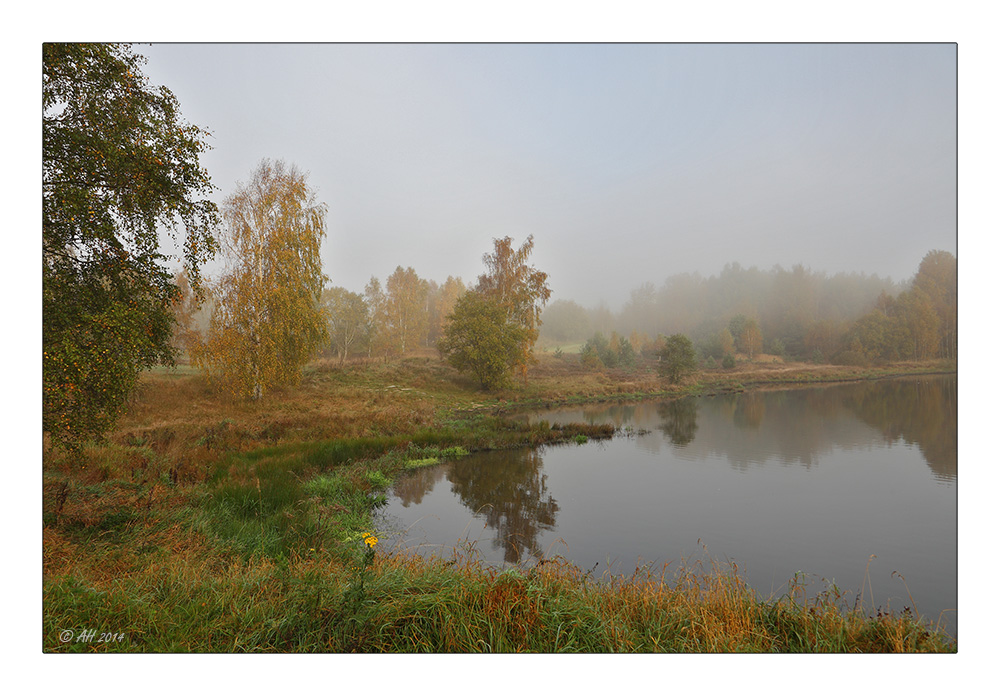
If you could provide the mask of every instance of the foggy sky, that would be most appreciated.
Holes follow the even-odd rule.
[[[603,300],[616,310],[637,285],[687,271],[716,276],[729,261],[766,269],[800,263],[817,272],[858,271],[907,280],[930,249],[956,250],[956,47],[952,44],[699,44],[461,45],[439,44],[157,44],[137,47],[147,57],[146,76],[176,93],[185,119],[212,132],[212,150],[202,157],[222,201],[264,156],[298,164],[330,211],[322,261],[332,283],[360,292],[372,274],[383,280],[399,265],[412,266],[421,277],[443,282],[449,274],[474,282],[493,237],[536,238],[532,264],[548,273],[554,299],[573,299],[589,307]]]

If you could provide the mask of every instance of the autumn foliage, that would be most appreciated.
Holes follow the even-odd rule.
[[[486,295],[477,291],[470,291],[461,296],[458,301],[438,345],[440,351],[452,366],[461,371],[471,372],[478,380],[482,389],[493,390],[507,385],[513,367],[522,356],[522,348],[527,336],[526,329],[509,321],[505,309]]]
[[[488,272],[480,276],[476,287],[459,298],[444,328],[444,334],[437,347],[452,365],[462,371],[472,371],[484,389],[495,389],[506,385],[512,371],[516,371],[525,379],[528,366],[534,361],[533,346],[538,337],[541,310],[551,294],[547,284],[547,274],[527,265],[527,259],[533,247],[533,240],[530,236],[520,249],[513,250],[511,237],[494,240],[494,252],[483,256]]]
[[[42,221],[43,337],[43,429],[58,443],[76,446],[86,439],[103,436],[122,412],[142,369],[173,360],[173,304],[179,292],[160,246],[160,229],[167,229],[182,248],[180,258],[195,291],[200,285],[199,266],[215,253],[213,229],[217,221],[216,205],[206,198],[213,189],[208,174],[199,165],[199,154],[206,150],[206,132],[181,120],[176,97],[165,87],[152,87],[140,70],[143,60],[127,46],[111,44],[44,44],[43,49],[43,217]]]
[[[527,369],[534,361],[533,347],[539,336],[542,310],[551,295],[547,280],[547,274],[527,264],[528,259],[534,246],[533,236],[529,236],[524,244],[515,251],[510,237],[494,240],[494,252],[485,254],[483,258],[487,271],[479,277],[476,290],[504,309],[508,323],[523,330],[514,364],[515,371],[526,381]]]
[[[216,289],[217,300],[207,340],[194,351],[195,362],[206,369],[211,380],[226,386],[237,398],[259,399],[270,388],[298,383],[304,365],[327,339],[327,315],[319,304],[324,282],[319,248],[325,233],[326,205],[317,203],[304,175],[295,167],[263,159],[248,182],[243,184],[225,201],[223,209],[225,228],[220,238],[228,266]]]

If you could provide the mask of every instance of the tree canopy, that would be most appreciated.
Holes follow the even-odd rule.
[[[470,371],[477,377],[483,389],[492,390],[508,385],[512,369],[521,357],[527,329],[508,320],[507,310],[493,299],[478,291],[470,291],[463,294],[457,301],[438,347],[451,365],[461,371]]]
[[[547,283],[547,274],[526,264],[534,245],[533,236],[529,236],[524,244],[517,250],[512,247],[512,238],[494,239],[494,252],[485,254],[483,258],[487,271],[479,277],[476,290],[504,310],[508,323],[523,329],[515,368],[525,380],[528,366],[534,361],[533,346],[538,337],[542,310],[551,295],[551,291]]]
[[[911,288],[895,297],[883,292],[876,301],[874,308],[851,325],[843,339],[844,349],[834,358],[841,363],[862,363],[942,357],[952,359],[957,358],[957,262],[954,256],[944,251],[932,251],[925,256],[913,281]]]
[[[207,132],[182,120],[176,98],[166,87],[153,87],[140,70],[145,59],[126,46],[113,44],[44,44],[43,49],[43,218],[42,222],[43,334],[43,427],[57,443],[72,444],[103,435],[121,413],[142,369],[173,360],[172,304],[180,294],[168,266],[172,255],[160,250],[160,231],[165,229],[182,249],[172,256],[182,262],[195,293],[200,292],[200,267],[216,250],[213,230],[218,220],[217,206],[208,198],[213,189],[208,173],[199,166],[199,155],[207,149]]]
[[[429,326],[428,298],[429,286],[427,281],[420,278],[411,266],[404,269],[399,265],[386,281],[385,300],[383,304],[385,328],[393,351],[401,355],[417,347],[427,334]]]
[[[235,396],[257,400],[270,388],[297,383],[303,367],[327,338],[327,317],[319,302],[325,280],[320,255],[320,245],[326,231],[326,205],[317,202],[303,172],[280,161],[261,160],[248,182],[242,183],[223,205],[224,230],[220,236],[228,266],[220,281],[208,339],[196,353],[196,362],[207,368],[211,379],[226,383]]]
[[[682,377],[694,371],[697,366],[696,354],[692,343],[688,337],[680,334],[674,334],[667,338],[663,346],[657,354],[660,359],[658,367],[660,374],[674,384],[678,383]]]

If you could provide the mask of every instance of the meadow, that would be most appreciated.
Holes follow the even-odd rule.
[[[473,451],[614,436],[608,426],[530,424],[506,417],[520,409],[566,403],[719,393],[799,383],[872,379],[898,374],[954,372],[954,362],[910,363],[880,368],[851,368],[765,361],[739,365],[735,370],[701,371],[676,387],[663,384],[649,364],[632,371],[586,371],[573,356],[541,354],[526,383],[488,395],[430,353],[392,362],[312,363],[299,386],[272,393],[256,404],[232,400],[213,390],[201,375],[190,368],[158,369],[145,374],[127,413],[107,440],[73,453],[46,446],[43,455],[43,651],[60,652],[952,652],[956,642],[910,613],[885,615],[870,606],[849,607],[835,586],[808,601],[792,580],[781,597],[758,597],[742,581],[739,568],[707,557],[640,572],[628,579],[591,575],[555,556],[531,567],[489,568],[467,547],[431,560],[393,553],[378,542],[372,519],[394,479],[405,471]]]

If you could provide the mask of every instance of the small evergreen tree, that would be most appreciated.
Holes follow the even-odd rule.
[[[634,349],[631,342],[626,337],[621,337],[619,340],[618,356],[619,364],[623,367],[631,368],[635,366],[636,362],[636,357]]]

